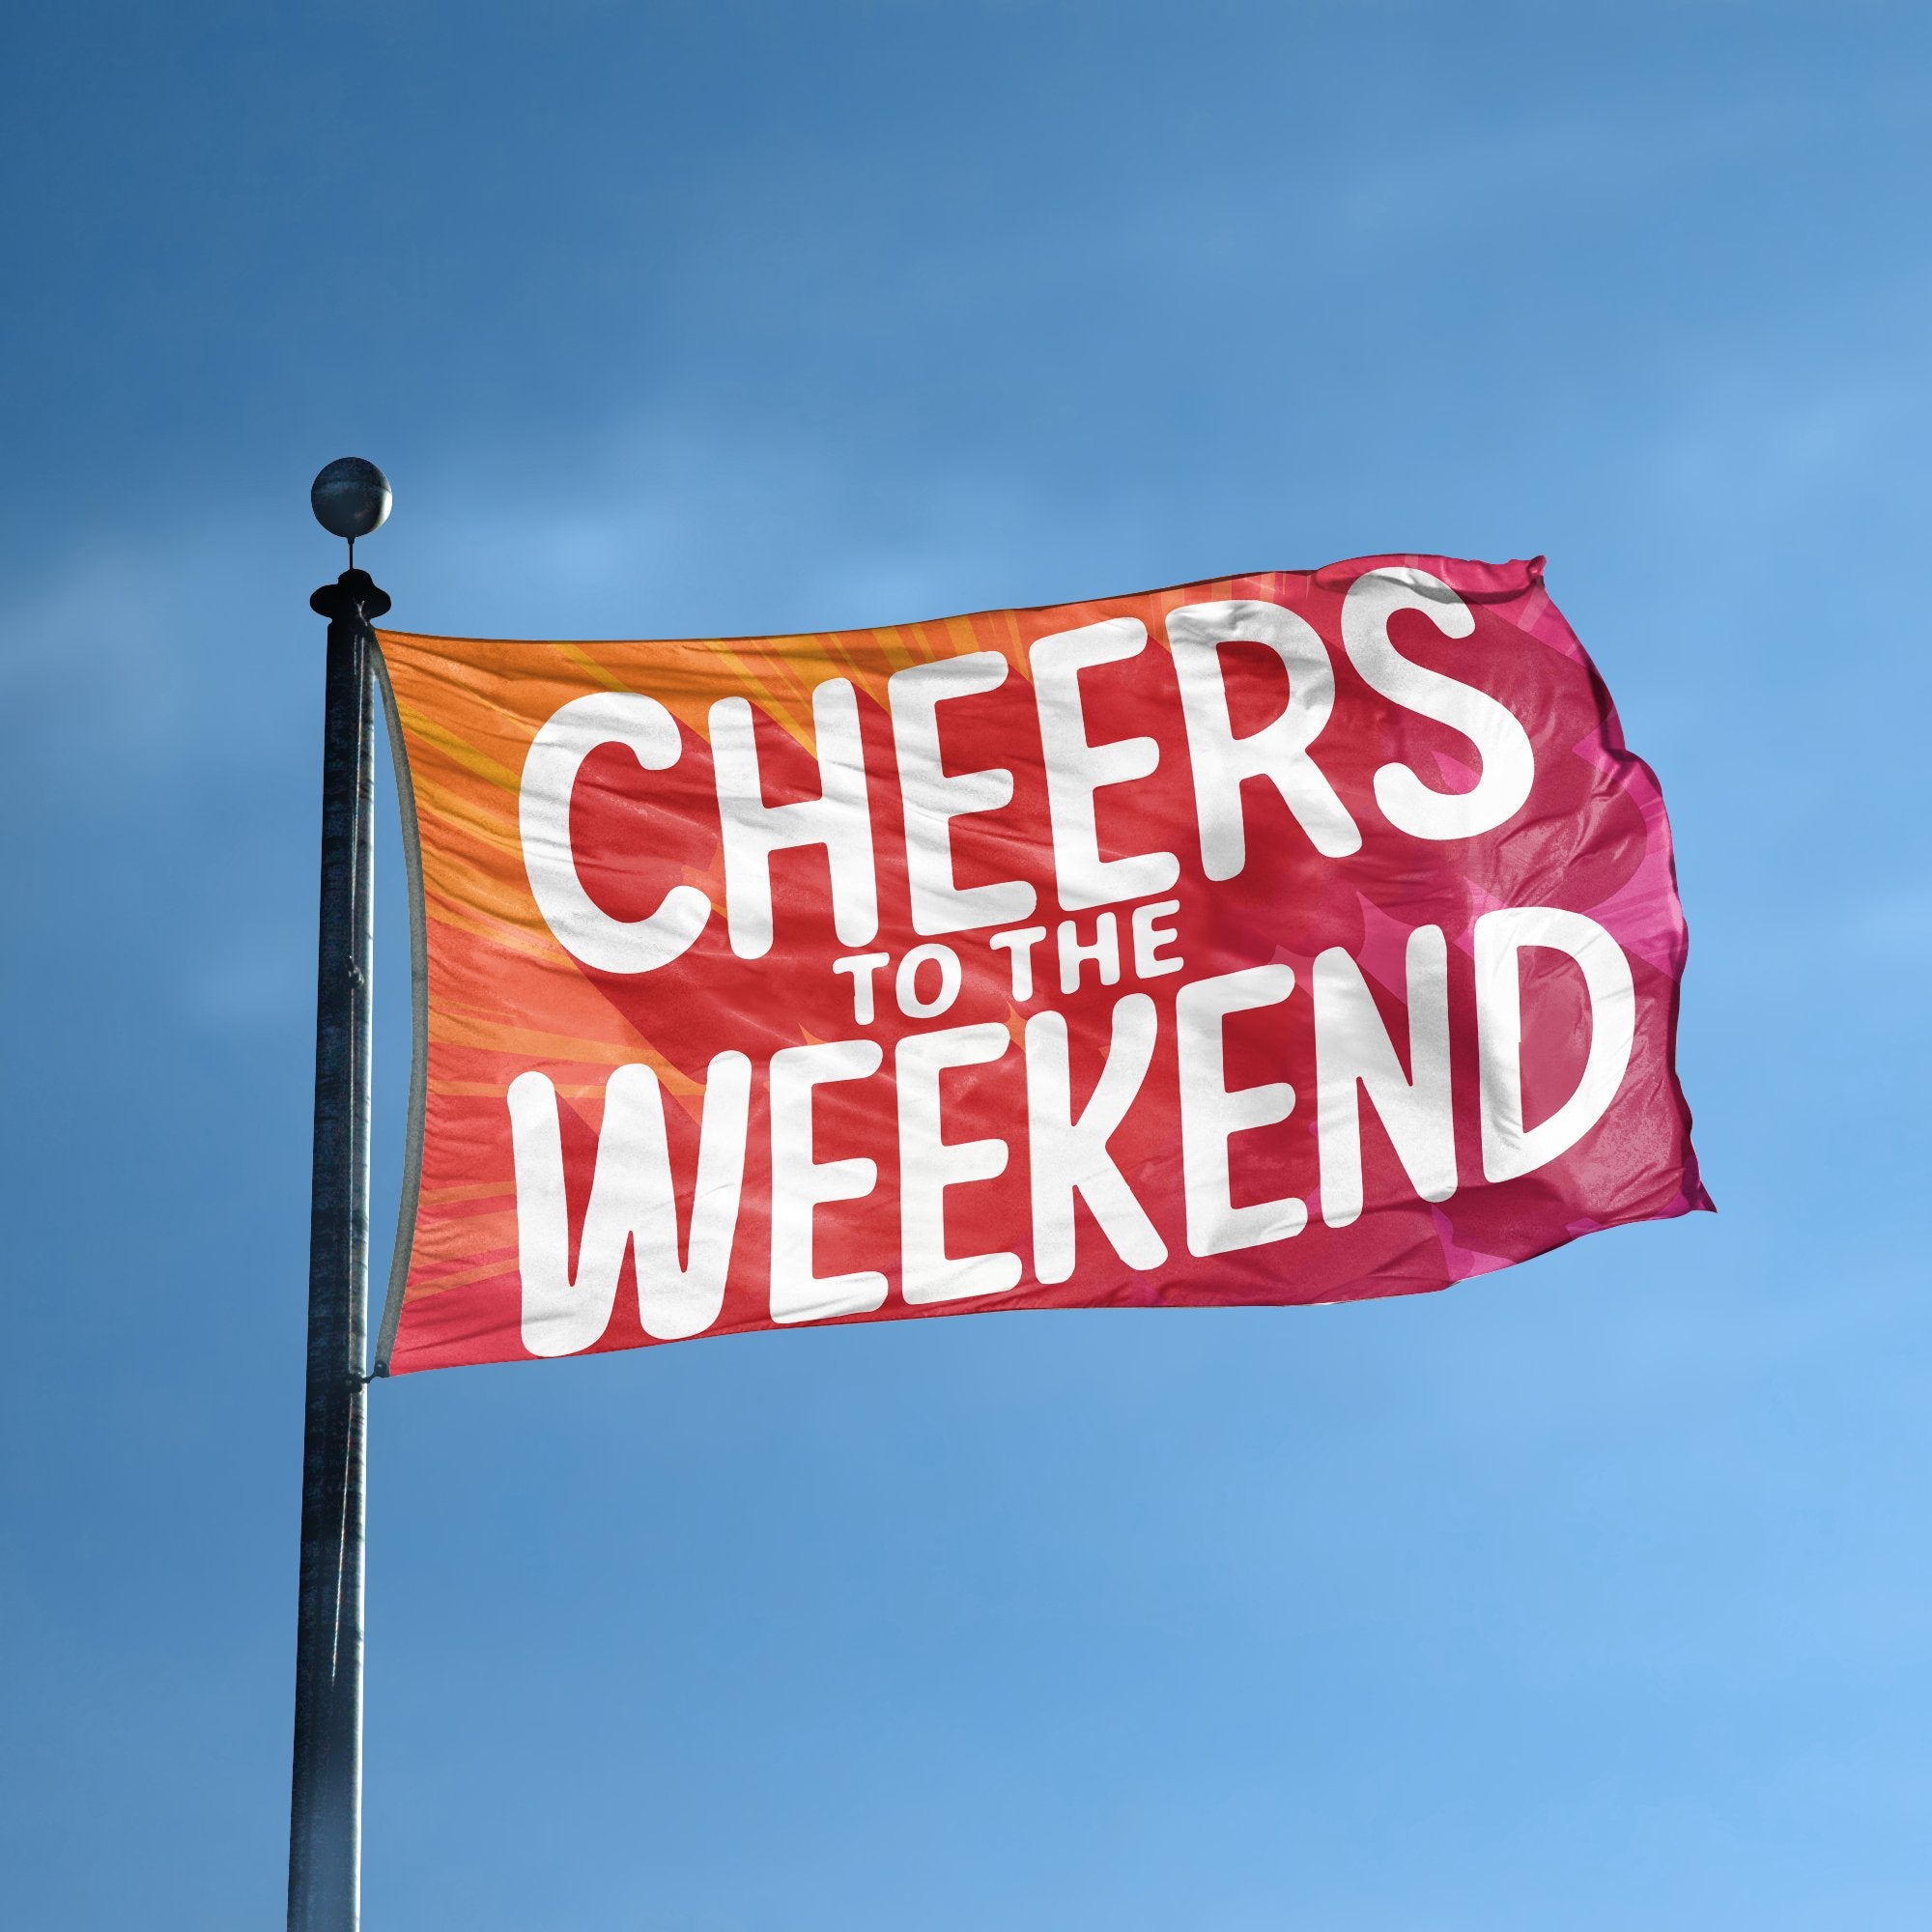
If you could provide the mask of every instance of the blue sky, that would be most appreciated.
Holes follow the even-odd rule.
[[[1680,1055],[1718,1215],[1614,1233],[1440,1296],[1351,1308],[889,1324],[421,1377],[374,1391],[366,1897],[371,1926],[971,1932],[1919,1927],[1932,1910],[1932,1584],[1924,1109],[1932,897],[1923,825],[1931,261],[1923,241],[1932,16],[1912,6],[644,5],[222,7],[24,11],[10,21],[0,611],[11,942],[1,956],[10,1345],[0,1362],[0,1862],[21,1925],[253,1928],[281,1912],[298,1495],[322,628],[304,600],[340,563],[303,500],[314,469],[352,450],[390,470],[398,511],[363,553],[408,628],[625,637],[852,626],[1410,548],[1496,558],[1538,553],[1671,801],[1692,942]],[[380,1164],[392,1201],[406,1053],[399,863],[384,848]]]

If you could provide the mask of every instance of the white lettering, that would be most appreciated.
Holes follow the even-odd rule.
[[[1510,1179],[1543,1167],[1572,1147],[1602,1118],[1619,1089],[1628,1066],[1634,1037],[1634,988],[1629,962],[1614,938],[1595,921],[1572,911],[1544,906],[1492,911],[1477,920],[1474,932],[1484,1173],[1491,1183]],[[1572,1096],[1533,1129],[1524,1127],[1520,1072],[1521,1014],[1519,952],[1532,946],[1566,952],[1582,969],[1591,1013],[1591,1034],[1584,1070]]]
[[[920,935],[943,934],[1022,919],[1033,911],[1037,895],[1030,883],[1010,881],[963,889],[954,884],[950,821],[963,815],[999,810],[1012,801],[1012,773],[997,768],[952,775],[945,773],[938,740],[936,708],[943,699],[990,692],[1004,683],[1009,667],[1001,653],[984,651],[912,667],[892,675],[887,684],[901,792],[912,923]]]
[[[1425,924],[1411,931],[1406,952],[1410,1074],[1406,1076],[1370,987],[1355,961],[1341,949],[1329,949],[1317,957],[1311,978],[1318,1076],[1318,1129],[1322,1217],[1329,1227],[1353,1225],[1364,1208],[1359,1089],[1367,1093],[1419,1198],[1434,1203],[1449,1199],[1458,1185],[1451,1088],[1446,941],[1439,927]]]
[[[558,1106],[553,1082],[535,1069],[516,1076],[508,1088],[522,1293],[521,1339],[531,1354],[550,1357],[577,1352],[599,1341],[609,1324],[627,1245],[633,1249],[642,1328],[657,1341],[698,1335],[716,1321],[722,1306],[737,1221],[744,1165],[751,1071],[745,1055],[725,1051],[708,1066],[686,1263],[680,1264],[676,1203],[659,1081],[649,1066],[628,1064],[613,1070],[606,1086],[604,1114],[574,1278],[569,1269],[569,1230]]]
[[[1007,1251],[952,1257],[945,1246],[944,1197],[949,1186],[998,1177],[1007,1167],[1009,1152],[1006,1141],[991,1138],[948,1144],[940,1136],[940,1076],[943,1070],[997,1063],[1011,1041],[1006,1027],[986,1022],[909,1037],[898,1042],[895,1058],[900,1151],[902,1293],[909,1303],[923,1303],[1003,1293],[1017,1285],[1022,1272],[1019,1256]]]
[[[680,741],[676,721],[659,701],[641,695],[605,692],[575,698],[558,708],[538,731],[525,759],[519,800],[521,847],[533,896],[552,933],[575,958],[599,971],[636,975],[673,961],[695,943],[711,914],[705,894],[689,884],[672,888],[653,913],[638,921],[618,921],[599,908],[583,889],[570,841],[571,802],[580,768],[590,753],[607,743],[624,744],[644,770],[667,770],[679,760]]]
[[[895,995],[902,1014],[914,1018],[929,1018],[945,1013],[956,1002],[962,983],[962,968],[958,957],[952,948],[940,943],[927,943],[911,949],[900,961],[895,979]],[[938,990],[930,1000],[922,1000],[917,993],[918,969],[926,964],[936,965],[939,971]]]
[[[1481,755],[1479,781],[1465,793],[1442,793],[1425,784],[1411,769],[1397,762],[1381,766],[1373,780],[1376,801],[1391,824],[1413,837],[1434,839],[1466,838],[1497,828],[1514,815],[1527,799],[1534,779],[1534,754],[1526,731],[1511,712],[1486,693],[1402,658],[1388,639],[1389,620],[1399,611],[1420,611],[1450,639],[1468,638],[1476,626],[1468,608],[1447,583],[1420,569],[1387,568],[1365,573],[1347,591],[1342,615],[1343,638],[1355,669],[1372,688],[1394,703],[1447,725],[1471,740]]]
[[[1333,858],[1358,851],[1362,838],[1351,816],[1307,752],[1327,723],[1334,703],[1334,680],[1326,647],[1316,631],[1300,616],[1273,603],[1231,601],[1183,607],[1168,616],[1167,628],[1179,688],[1194,781],[1204,871],[1211,881],[1238,876],[1247,862],[1242,783],[1257,776],[1269,780],[1319,853]],[[1222,645],[1237,641],[1261,643],[1272,649],[1288,674],[1289,694],[1284,711],[1264,727],[1237,739],[1234,732],[1221,666]]]
[[[1142,979],[1164,976],[1183,970],[1184,960],[1161,957],[1163,949],[1178,943],[1178,931],[1173,925],[1157,923],[1179,911],[1179,899],[1168,899],[1136,906],[1130,920],[1135,974]]]
[[[1112,912],[1102,912],[1096,918],[1093,944],[1084,946],[1078,942],[1076,922],[1071,919],[1060,922],[1057,932],[1060,990],[1064,996],[1078,991],[1083,962],[1093,961],[1102,985],[1117,984],[1122,975],[1117,919]]]
[[[849,974],[853,980],[854,1020],[858,1025],[870,1025],[874,1018],[874,979],[877,969],[890,963],[890,953],[874,952],[835,958],[831,965],[834,972]]]
[[[1292,1197],[1236,1207],[1232,1202],[1228,1142],[1235,1133],[1283,1122],[1293,1110],[1295,1091],[1286,1082],[1267,1083],[1232,1092],[1227,1091],[1222,1022],[1231,1014],[1282,1004],[1293,990],[1294,971],[1285,964],[1270,964],[1197,980],[1178,990],[1176,1006],[1183,1186],[1189,1252],[1200,1258],[1254,1247],[1300,1234],[1308,1218],[1304,1202]]]
[[[1103,1234],[1128,1267],[1146,1271],[1166,1260],[1165,1245],[1106,1148],[1140,1090],[1153,1053],[1157,1022],[1152,999],[1140,993],[1124,996],[1114,1008],[1110,1043],[1101,1074],[1077,1121],[1072,1114],[1066,1019],[1057,1011],[1035,1014],[1025,1026],[1035,1276],[1045,1285],[1070,1278],[1075,1263],[1075,1192],[1085,1199]]]
[[[1047,936],[1043,926],[1033,926],[992,935],[987,942],[990,949],[1009,952],[1010,955],[1011,996],[1016,1005],[1030,1001],[1034,992],[1032,951],[1035,945]]]
[[[770,1308],[773,1321],[788,1323],[873,1310],[884,1304],[888,1284],[883,1272],[860,1271],[821,1277],[814,1273],[814,1216],[818,1205],[865,1198],[876,1186],[877,1163],[863,1157],[821,1162],[813,1158],[813,1093],[818,1086],[868,1077],[879,1068],[884,1055],[877,1041],[815,1042],[779,1050],[770,1061],[771,1170]]]
[[[1079,678],[1082,669],[1123,662],[1140,654],[1146,644],[1146,627],[1136,619],[1114,618],[1038,639],[1031,648],[1030,659],[1042,741],[1059,897],[1063,910],[1073,911],[1157,895],[1170,889],[1180,875],[1178,858],[1164,851],[1103,861],[1098,850],[1094,796],[1099,789],[1151,776],[1158,766],[1158,743],[1146,735],[1095,746],[1088,741]]]
[[[739,958],[761,958],[772,947],[771,858],[778,851],[815,844],[825,847],[830,874],[835,930],[841,944],[858,947],[871,941],[877,930],[876,895],[864,754],[855,696],[849,680],[822,681],[813,692],[813,722],[822,795],[773,807],[764,803],[751,702],[740,696],[720,699],[710,707],[709,721],[724,852],[729,943]]]

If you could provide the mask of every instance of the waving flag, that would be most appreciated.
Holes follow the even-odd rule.
[[[1661,791],[1624,743],[1605,688],[1529,565],[1407,555],[867,631],[773,638],[627,642],[487,641],[381,633],[418,912],[413,1150],[380,1359],[391,1371],[575,1353],[750,1329],[1001,1309],[1326,1302],[1438,1289],[1611,1225],[1706,1208],[1672,1056],[1686,939]]]

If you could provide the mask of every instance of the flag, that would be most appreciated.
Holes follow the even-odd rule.
[[[379,1360],[390,1371],[581,1353],[753,1329],[1011,1309],[1322,1303],[1440,1289],[1610,1226],[1706,1208],[1673,1057],[1686,938],[1661,789],[1625,743],[1605,687],[1529,564],[1402,555],[894,627],[785,637],[616,642],[500,641],[380,633],[414,902],[416,1050],[409,1173]]]

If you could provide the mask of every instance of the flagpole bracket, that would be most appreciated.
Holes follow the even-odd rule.
[[[353,567],[344,571],[333,583],[324,584],[312,593],[309,606],[315,612],[334,622],[366,624],[386,614],[391,607],[391,599],[365,571]]]

